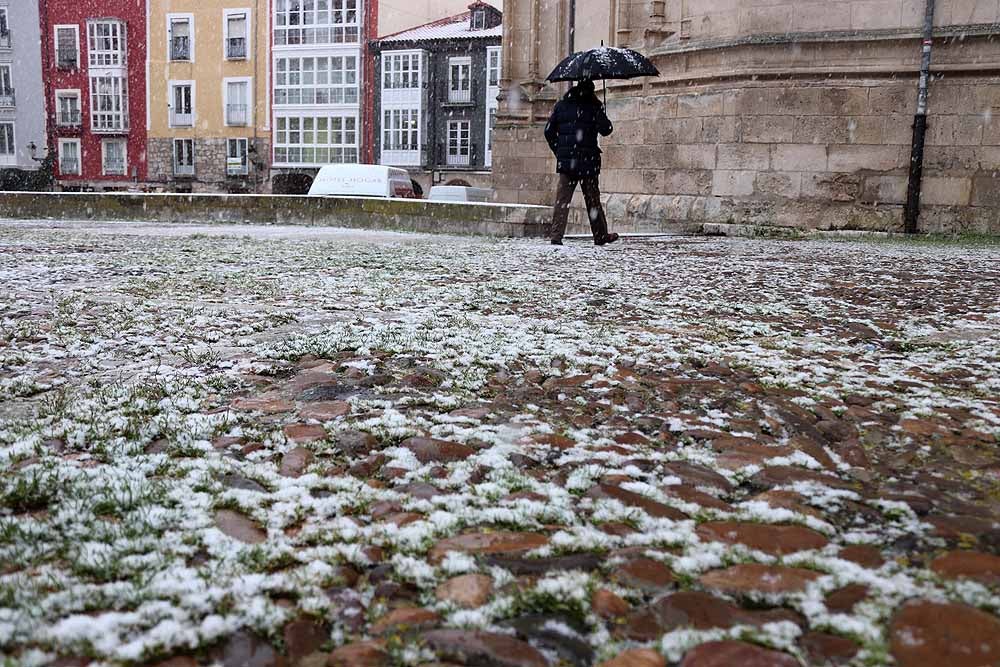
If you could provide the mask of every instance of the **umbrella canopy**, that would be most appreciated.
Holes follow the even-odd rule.
[[[628,79],[646,76],[659,76],[659,71],[644,55],[630,49],[604,46],[572,54],[559,63],[548,77],[549,82],[607,79]]]

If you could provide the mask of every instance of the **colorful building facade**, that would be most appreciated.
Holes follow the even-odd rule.
[[[146,97],[146,46],[148,41],[146,0],[102,0],[99,7],[73,0],[45,0],[41,6],[41,55],[50,150],[57,152],[55,177],[64,189],[119,190],[145,183],[147,176],[146,149],[147,108]]]
[[[41,67],[39,6],[37,0],[0,0],[0,169],[13,168],[35,171],[44,155],[47,140],[44,114],[39,113],[38,103],[44,96]]]
[[[151,2],[149,22],[149,126],[148,153],[150,186],[171,191],[254,192],[267,186],[270,138],[268,79],[268,0],[173,0]]]

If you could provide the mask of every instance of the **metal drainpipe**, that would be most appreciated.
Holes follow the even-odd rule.
[[[575,53],[575,42],[576,20],[576,0],[569,0],[569,31],[568,48],[569,54]]]
[[[907,192],[907,199],[904,211],[904,229],[907,234],[917,234],[919,216],[925,141],[927,126],[927,108],[932,46],[933,42],[933,28],[935,8],[935,0],[926,0],[925,17],[922,45],[922,60],[919,80],[917,108],[913,126],[913,134]]]

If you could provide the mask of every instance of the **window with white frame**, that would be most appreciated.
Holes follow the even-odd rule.
[[[173,173],[177,176],[193,176],[195,172],[194,163],[194,140],[189,138],[173,139]]]
[[[79,55],[80,51],[79,44],[79,27],[76,25],[58,25],[54,27],[55,33],[55,43],[57,67],[61,69],[75,69],[79,67],[80,59]]]
[[[16,149],[14,129],[14,122],[0,122],[0,159],[7,161],[12,161],[16,156]]]
[[[102,141],[102,175],[126,175],[127,169],[126,141],[123,139],[106,139]]]
[[[88,22],[88,44],[89,66],[94,67],[121,67],[126,65],[126,27],[124,22],[116,20],[97,20]]]
[[[383,141],[382,150],[386,152],[409,151],[416,151],[420,150],[419,133],[420,110],[415,109],[386,109],[383,114]]]
[[[128,130],[127,80],[123,76],[92,76],[90,80],[91,118],[92,130],[96,132],[114,132]]]
[[[476,31],[485,30],[486,26],[486,14],[484,10],[476,10],[472,12],[471,21],[471,30]]]
[[[80,90],[56,90],[56,124],[60,126],[77,126],[81,124],[82,120],[82,116],[80,102]]]
[[[225,58],[232,60],[242,60],[248,58],[248,39],[249,11],[236,11],[230,10],[225,13],[225,34],[224,38]]]
[[[464,58],[453,58],[449,59],[448,91],[448,101],[451,103],[471,103],[471,58]]]
[[[361,0],[275,0],[274,33],[274,44],[278,46],[291,45],[332,44],[359,44],[360,29],[359,14],[359,4]]]
[[[81,145],[79,139],[60,139],[58,143],[58,156],[59,172],[64,175],[79,175],[81,172]]]
[[[246,175],[249,173],[249,141],[245,138],[231,138],[227,140],[227,160],[226,167],[227,175],[233,176]]]
[[[184,82],[170,82],[171,98],[169,121],[170,127],[193,127],[195,114],[194,83],[189,81]]]
[[[14,107],[16,103],[14,86],[13,85],[12,66],[8,64],[0,64],[0,107]]]
[[[470,164],[471,160],[471,123],[468,121],[449,121],[448,124],[447,164],[453,166],[466,166]]]
[[[274,103],[278,105],[289,104],[357,104],[359,95],[358,86],[358,58],[354,56],[321,56],[317,57],[302,57],[278,58],[276,62]]]
[[[11,42],[8,18],[7,7],[0,7],[0,46],[6,48],[10,48]]]
[[[487,83],[488,87],[495,88],[499,86],[501,75],[501,47],[491,47],[487,49]]]
[[[383,90],[401,90],[421,88],[421,53],[383,54]]]
[[[225,125],[230,126],[245,126],[249,124],[251,106],[250,101],[250,79],[226,79],[224,83],[225,87]]]
[[[358,159],[358,146],[357,117],[353,115],[337,115],[331,114],[319,116],[280,116],[276,118],[274,141],[274,162],[284,164],[307,164],[356,163]]]
[[[168,56],[170,61],[194,61],[194,24],[193,17],[189,15],[168,15]]]

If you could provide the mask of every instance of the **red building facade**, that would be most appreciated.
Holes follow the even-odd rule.
[[[41,0],[43,75],[46,93],[45,108],[48,115],[49,149],[57,153],[56,177],[64,189],[116,190],[126,188],[132,183],[143,183],[147,177],[146,155],[147,113],[146,84],[147,0],[102,0],[98,3],[78,0]]]

